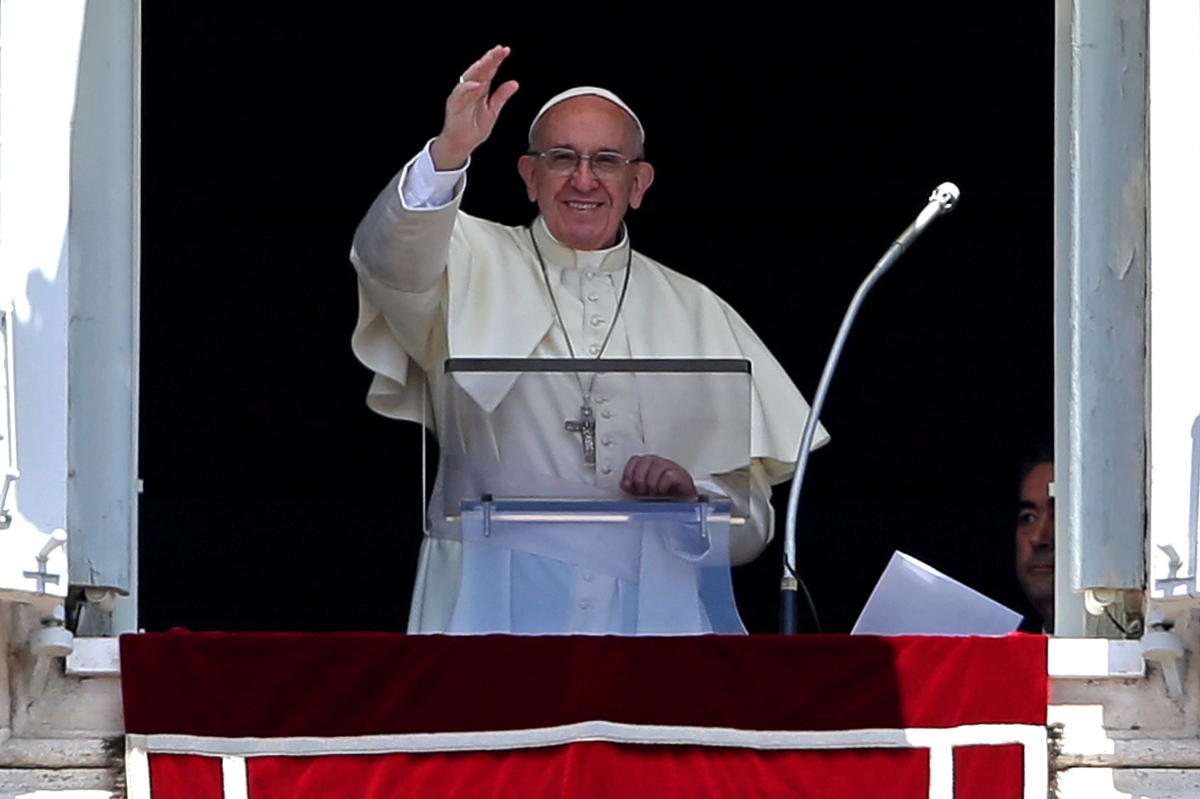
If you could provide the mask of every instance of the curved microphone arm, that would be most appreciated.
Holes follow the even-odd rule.
[[[811,405],[802,434],[789,497],[785,530],[783,573],[781,584],[781,633],[796,633],[796,592],[799,586],[796,571],[796,523],[800,492],[814,436],[827,391],[850,329],[867,294],[878,280],[937,217],[955,208],[960,192],[955,184],[947,182],[939,185],[932,193],[927,204],[913,221],[892,244],[860,285],[847,310],[828,357]]]

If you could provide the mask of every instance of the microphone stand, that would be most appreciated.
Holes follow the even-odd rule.
[[[830,382],[852,325],[867,294],[878,280],[938,216],[953,209],[959,197],[959,189],[955,184],[947,182],[939,185],[932,193],[927,204],[913,221],[891,245],[860,285],[847,310],[828,357],[808,414],[801,438],[788,504],[784,543],[783,573],[780,589],[780,633],[795,634],[797,630],[797,590],[801,586],[796,571],[796,522],[800,491],[808,461],[812,442]]]

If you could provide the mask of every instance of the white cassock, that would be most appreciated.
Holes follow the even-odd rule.
[[[435,173],[426,147],[381,193],[356,231],[351,257],[359,276],[360,315],[352,341],[356,356],[375,373],[367,404],[383,415],[425,423],[436,436],[446,423],[439,417],[447,387],[443,366],[447,358],[564,358],[572,356],[547,291],[547,278],[577,357],[636,358],[744,358],[752,361],[750,465],[740,478],[720,475],[746,464],[730,464],[725,469],[685,463],[702,492],[737,497],[728,481],[748,478],[749,507],[738,507],[748,522],[730,533],[732,563],[753,560],[773,535],[769,486],[790,477],[808,405],[779,364],[736,312],[703,285],[629,249],[628,237],[606,251],[576,251],[556,241],[540,218],[529,228],[503,226],[459,212],[466,171]],[[468,390],[473,401],[500,422],[488,433],[497,448],[512,446],[554,481],[579,486],[581,496],[619,498],[624,461],[606,455],[606,443],[642,436],[643,411],[627,381],[601,375],[592,389],[598,446],[595,467],[583,464],[578,436],[563,435],[564,408],[544,408],[545,397],[516,383],[485,383]],[[521,583],[538,585],[542,596],[555,598],[527,632],[639,632],[629,627],[631,593],[627,581],[610,570],[577,563],[546,569],[545,562],[516,563]],[[462,578],[463,548],[458,522],[445,515],[445,475],[439,473],[430,505],[430,529],[423,541],[409,622],[409,632],[450,631]],[[627,262],[630,270],[625,300],[617,313]],[[698,627],[670,630],[679,633],[707,632],[703,618]],[[545,276],[530,238],[533,234],[545,264]],[[818,446],[829,439],[822,428],[815,439]]]

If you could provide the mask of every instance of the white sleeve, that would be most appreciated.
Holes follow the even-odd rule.
[[[445,270],[452,231],[458,214],[458,205],[466,178],[460,175],[449,202],[437,207],[413,208],[406,205],[401,188],[421,158],[418,154],[385,187],[372,204],[356,230],[351,251],[351,260],[359,272],[383,287],[409,293],[422,293],[434,288],[441,280]]]
[[[462,187],[462,179],[471,161],[459,169],[440,171],[434,165],[430,151],[431,139],[406,171],[399,189],[401,200],[407,210],[434,210],[446,207],[455,200]]]
[[[707,493],[731,497],[736,514],[746,517],[746,523],[731,531],[731,559],[733,566],[751,561],[760,554],[773,537],[773,510],[770,503],[771,485],[761,462],[756,459],[751,461],[750,469],[721,475],[709,475],[694,481],[699,493]]]

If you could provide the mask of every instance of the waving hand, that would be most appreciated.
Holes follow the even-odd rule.
[[[501,64],[511,51],[509,47],[495,46],[462,73],[460,81],[447,98],[443,129],[431,146],[431,154],[436,168],[440,170],[456,169],[462,167],[471,153],[490,136],[501,109],[518,89],[517,81],[509,80],[492,91],[491,84]]]

